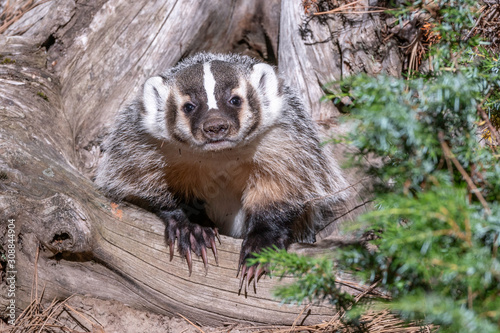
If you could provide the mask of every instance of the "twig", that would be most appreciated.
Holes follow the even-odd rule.
[[[64,307],[68,308],[69,310],[73,312],[81,318],[87,322],[91,325],[92,329],[96,326],[94,322],[93,322],[80,312],[73,308],[69,305],[68,304],[64,304]],[[103,331],[104,328],[99,324],[101,331]],[[69,298],[65,300],[65,302],[71,298],[72,296],[69,297]]]
[[[457,168],[468,185],[471,189],[473,193],[475,193],[480,202],[483,206],[487,214],[491,216],[491,211],[486,201],[474,183],[465,170],[454,156],[450,149],[444,140],[444,136],[443,132],[439,132],[438,137],[446,158],[446,156],[451,159],[456,168]]]
[[[478,19],[477,19],[475,24],[474,26],[469,32],[465,38],[465,42],[466,41],[471,37],[471,35],[474,31],[480,22],[482,18],[484,15],[485,11],[483,11],[480,15]]]
[[[53,318],[52,317],[56,315],[56,311],[63,307],[65,302],[67,301],[67,299],[63,301],[55,306],[56,303],[55,298],[52,303],[45,312],[49,312],[48,313],[47,315],[43,314],[44,318],[46,315],[46,318],[38,333],[41,333],[43,329],[46,325],[49,325],[49,321]]]
[[[40,245],[38,244],[35,256],[34,269],[34,277],[32,286],[31,291],[31,299],[33,302],[33,299],[38,300],[38,275],[37,271],[39,255]],[[33,297],[33,289],[35,292],[34,299]]]
[[[360,292],[360,295],[364,295],[365,296],[369,294],[376,297],[386,299],[390,299],[390,297],[374,289],[375,288],[368,287],[364,285],[358,284],[352,281],[337,279],[336,278],[336,282],[337,284],[351,288]]]
[[[368,294],[372,292],[376,287],[379,284],[380,280],[375,281],[370,287],[355,297],[355,303],[359,302],[360,299],[364,297]]]
[[[356,0],[356,1],[342,5],[332,10],[323,12],[315,13],[312,15],[319,15],[330,14],[345,10],[352,7],[353,9],[359,2],[360,4],[361,0]]]
[[[16,320],[15,324],[17,325],[21,321],[27,316],[29,315],[27,313],[35,306],[34,302],[35,303],[38,301],[36,300],[32,300],[30,304],[26,307]]]
[[[302,315],[305,311],[306,310],[311,306],[311,304],[307,304],[309,305],[305,306],[297,316],[294,321],[290,330],[290,332],[291,332],[295,329],[296,325],[297,322]]]
[[[205,333],[202,329],[193,323],[188,319],[186,317],[179,313],[176,314],[179,315],[181,317],[194,327],[200,331],[200,332]]]
[[[500,145],[500,136],[497,132],[495,128],[492,124],[481,105],[479,105],[477,109],[479,113],[487,125],[490,132],[490,134],[492,138],[497,143],[495,144]],[[484,99],[486,100],[488,96]]]
[[[453,167],[449,158],[447,154],[444,154],[444,156],[446,163],[448,171],[449,171],[450,177],[452,184],[454,183],[453,171]]]
[[[337,11],[334,13],[339,14],[367,14],[384,12],[392,10],[395,10],[393,9],[385,9],[383,10],[375,10],[357,11]],[[313,15],[325,14],[330,12],[324,12],[322,13],[316,13]]]
[[[412,49],[410,57],[410,61],[408,69],[408,80],[409,80],[413,70],[413,66],[414,68],[414,72],[417,72],[418,70],[418,65],[416,59],[416,55],[418,47],[420,44],[418,40],[414,45]]]

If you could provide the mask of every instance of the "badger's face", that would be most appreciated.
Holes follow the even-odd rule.
[[[250,68],[238,64],[217,60],[199,63],[180,69],[170,78],[154,77],[149,79],[144,86],[144,105],[143,124],[148,132],[159,139],[178,142],[202,151],[217,151],[232,148],[250,141],[278,120],[282,111],[282,98],[279,91],[280,83],[272,67],[266,64],[257,64]]]

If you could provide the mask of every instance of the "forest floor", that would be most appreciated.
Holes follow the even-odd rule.
[[[11,326],[0,319],[0,332],[18,333],[33,333],[37,332],[54,333],[81,333],[85,332],[100,333],[201,333],[277,333],[308,332],[312,333],[329,332],[359,332],[359,330],[342,325],[342,315],[336,315],[312,326],[301,326],[298,322],[291,326],[257,325],[249,323],[224,323],[220,326],[205,326],[197,323],[195,318],[190,319],[180,314],[171,317],[138,310],[132,308],[119,302],[76,295],[61,302],[54,302],[42,305],[39,299],[35,299],[29,307],[19,314],[15,325]],[[363,327],[369,332],[374,333],[408,332],[406,333],[435,331],[430,327],[424,327],[420,325],[407,325],[395,315],[386,310],[378,310],[362,317],[360,322],[364,323]],[[304,313],[308,307],[304,306]]]

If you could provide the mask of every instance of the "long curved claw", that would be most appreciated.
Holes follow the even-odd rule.
[[[249,288],[250,282],[252,279],[255,272],[255,265],[251,266],[250,266],[247,272],[246,283],[246,289],[248,292]]]
[[[215,237],[216,237],[219,243],[219,245],[221,245],[221,241],[219,233],[217,228],[212,229],[214,230]]]
[[[210,246],[214,255],[215,261],[217,266],[219,265],[218,258],[217,248],[216,247],[215,240],[212,238],[210,241]]]
[[[207,249],[209,246],[214,254],[215,260],[218,266],[218,257],[215,238],[220,239],[217,229],[209,227],[205,227],[191,222],[189,220],[180,218],[172,212],[168,212],[162,215],[166,224],[165,237],[169,250],[169,260],[173,260],[175,247],[181,257],[186,259],[189,271],[189,276],[192,275],[193,258],[193,253],[202,259],[206,274],[208,273],[208,262]]]
[[[256,272],[254,282],[255,280],[255,284],[259,281],[260,277],[264,274],[267,273],[267,269],[261,265],[260,264]]]
[[[169,255],[170,261],[172,261],[174,256],[174,246],[175,238],[174,241],[170,241],[169,244]]]
[[[238,277],[240,272],[242,269],[243,264],[240,262],[238,266],[236,277]]]
[[[240,280],[239,285],[239,292],[241,292],[243,285],[245,275],[246,277],[247,270],[247,266],[245,265],[244,264],[243,266],[238,268],[237,277],[240,271],[240,268],[241,267],[241,272]]]
[[[189,272],[189,277],[191,276],[192,272],[192,257],[191,250],[189,247],[186,252],[186,258],[188,266]]]
[[[257,288],[257,284],[261,277],[267,273],[268,273],[268,269],[266,267],[259,264],[248,267],[246,264],[241,264],[238,268],[237,278],[239,274],[241,268],[241,273],[238,292],[240,295],[244,285],[245,289],[244,288],[245,295],[249,290],[251,284],[253,280],[253,285],[254,293],[256,293]]]
[[[204,263],[205,273],[206,275],[208,272],[208,263],[206,247],[204,246],[202,246],[200,252],[201,250],[201,255],[203,263]]]
[[[255,272],[253,280],[254,282],[254,292],[256,293],[257,284],[262,276],[266,275],[268,272],[268,268],[259,264],[256,269]]]
[[[255,274],[253,280],[253,286],[254,292],[256,295],[257,291],[256,293],[257,287],[257,274],[256,276],[257,269],[255,269]]]

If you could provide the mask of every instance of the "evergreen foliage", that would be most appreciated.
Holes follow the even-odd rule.
[[[374,229],[378,236],[372,243],[378,248],[374,252],[359,245],[340,249],[333,254],[335,258],[306,258],[280,251],[263,251],[254,261],[271,266],[274,275],[292,274],[298,278],[295,284],[279,288],[275,293],[285,302],[302,302],[306,300],[327,300],[338,308],[356,314],[363,313],[362,302],[356,303],[352,297],[341,291],[335,280],[335,272],[344,271],[353,272],[368,285],[378,282],[378,286],[388,292],[392,298],[389,302],[379,301],[409,320],[420,320],[424,323],[438,325],[441,332],[500,332],[500,262],[499,258],[500,210],[500,172],[498,140],[485,126],[481,111],[490,115],[493,125],[500,106],[500,61],[483,48],[479,37],[468,35],[476,21],[477,2],[468,0],[434,1],[432,25],[439,42],[427,52],[433,65],[428,73],[401,78],[357,76],[346,79],[341,84],[354,103],[350,117],[355,117],[357,126],[347,140],[357,150],[351,160],[379,180],[376,192],[376,209],[360,217],[357,226],[360,230]],[[399,14],[402,21],[417,10],[425,10],[427,1],[417,1],[402,7]],[[382,163],[368,167],[364,161],[366,156],[378,157]]]

